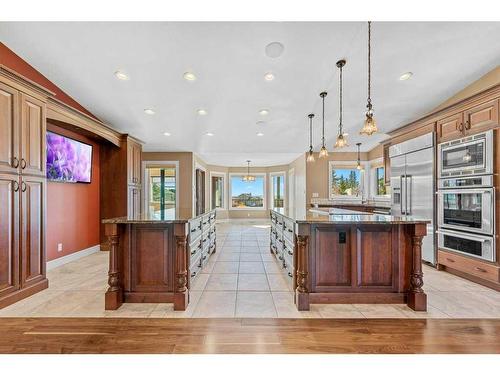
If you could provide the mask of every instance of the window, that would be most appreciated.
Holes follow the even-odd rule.
[[[252,175],[255,176],[255,180],[250,182],[242,181],[243,175],[232,175],[230,178],[231,200],[231,209],[264,209],[265,203],[265,175]]]
[[[224,175],[211,175],[211,204],[212,208],[224,208]]]
[[[271,195],[272,199],[271,204],[273,208],[284,208],[285,188],[285,173],[277,173],[275,174],[271,174],[272,183],[271,190]]]
[[[176,203],[176,167],[147,167],[148,184],[149,192],[148,197],[149,195],[148,207],[150,211],[163,211],[169,209],[175,209]]]
[[[363,175],[362,171],[355,168],[339,166],[334,167],[331,163],[329,166],[329,182],[330,198],[337,197],[362,197],[363,184],[362,179]]]
[[[385,171],[384,167],[378,167],[375,172],[376,194],[377,195],[385,195],[387,194],[387,190],[385,184]]]

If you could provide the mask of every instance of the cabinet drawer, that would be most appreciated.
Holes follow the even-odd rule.
[[[201,244],[200,242],[197,242],[190,245],[190,253],[191,259],[198,257],[201,252],[202,249]]]
[[[287,241],[284,241],[283,246],[283,252],[287,255],[293,258],[294,246]]]
[[[189,273],[192,280],[201,270],[201,261],[200,263],[201,257],[201,253],[200,255],[194,258],[191,263]]]
[[[500,282],[500,267],[484,262],[448,252],[440,250],[438,252],[438,263],[447,267],[455,269],[480,278],[492,281],[497,283]]]

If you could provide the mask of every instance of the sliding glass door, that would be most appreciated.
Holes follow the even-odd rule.
[[[176,169],[174,165],[173,167],[147,167],[148,183],[148,206],[150,211],[163,213],[167,210],[175,210],[176,204]]]

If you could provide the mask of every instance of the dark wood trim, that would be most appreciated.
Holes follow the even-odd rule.
[[[376,292],[364,293],[359,291],[355,292],[350,291],[343,293],[342,292],[336,293],[311,293],[309,296],[310,303],[325,304],[325,303],[332,304],[403,304],[407,302],[407,298],[406,293],[382,292]]]
[[[43,279],[26,287],[4,297],[0,299],[0,309],[10,305],[41,291],[48,288],[49,284],[47,279]]]
[[[295,298],[297,309],[300,311],[306,311],[310,309],[309,292],[308,286],[309,284],[308,278],[309,262],[309,248],[308,244],[309,240],[309,236],[298,235],[296,240],[297,246],[296,251],[297,249],[296,282],[297,286],[295,292]]]
[[[120,277],[119,256],[119,234],[118,225],[114,224],[105,224],[105,234],[108,239],[110,253],[109,258],[109,264],[108,281],[109,287],[105,294],[105,310],[116,310],[123,304],[123,295]]]
[[[422,245],[423,237],[427,234],[426,225],[424,224],[417,224],[413,226],[412,247],[412,269],[410,277],[410,288],[408,294],[408,306],[414,310],[419,311],[427,311],[427,297],[422,288],[423,287],[422,256]]]
[[[186,310],[189,300],[189,292],[187,287],[188,273],[188,264],[190,255],[187,249],[187,237],[184,235],[176,235],[175,238],[176,245],[175,250],[175,275],[176,279],[175,282],[174,305],[174,310]]]

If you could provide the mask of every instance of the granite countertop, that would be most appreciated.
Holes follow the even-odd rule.
[[[104,219],[103,218],[102,223],[107,224],[120,224],[124,223],[131,224],[140,224],[169,223],[186,223],[191,220],[201,216],[206,215],[209,211],[201,215],[193,215],[191,210],[183,209],[176,209],[172,208],[170,209],[166,209],[162,211],[150,211],[141,214],[133,218],[125,217],[120,217]]]
[[[368,224],[407,224],[430,223],[430,220],[422,219],[410,216],[399,216],[376,214],[333,208],[328,209],[316,208],[310,209],[305,212],[298,214],[292,214],[288,212],[288,210],[281,208],[271,210],[277,213],[293,220],[298,223],[320,223],[343,224],[351,224],[355,223]]]

